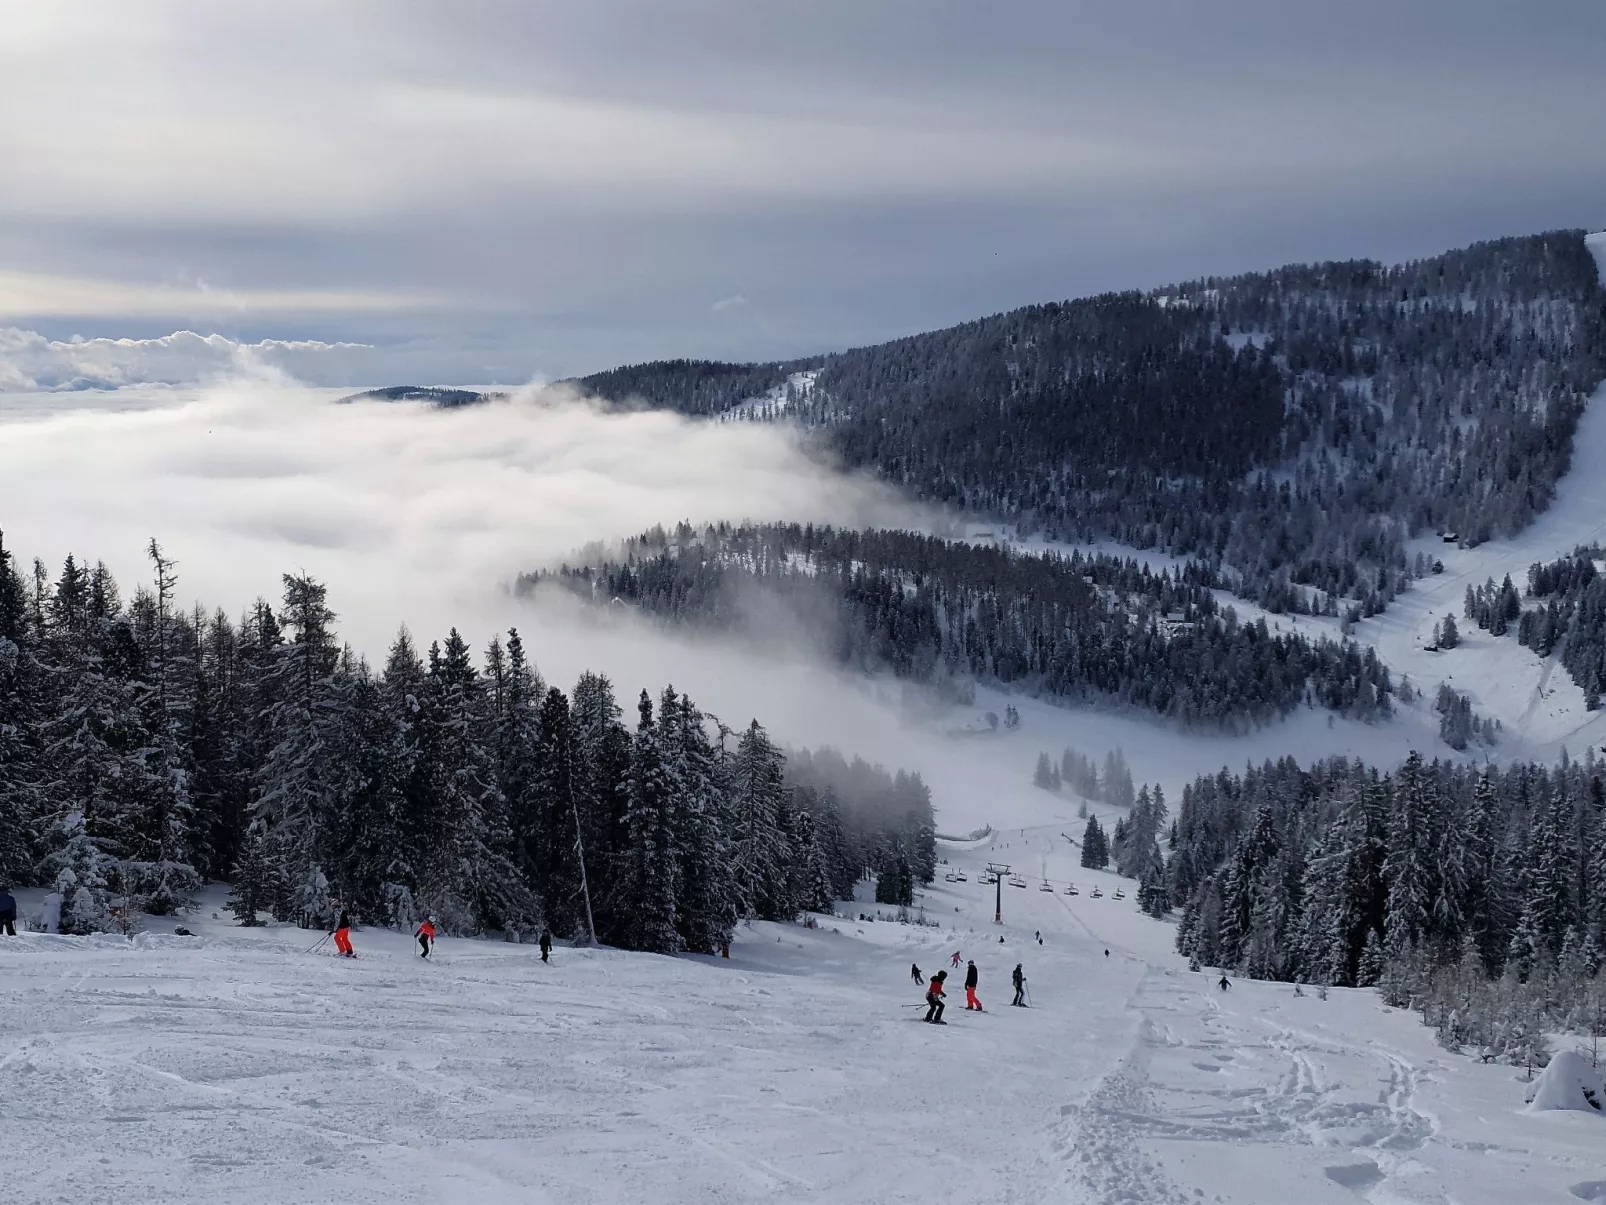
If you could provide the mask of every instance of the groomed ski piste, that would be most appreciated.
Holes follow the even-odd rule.
[[[1606,1171],[1606,1118],[1582,1112],[1527,1112],[1524,1073],[1440,1050],[1413,1014],[1385,1008],[1372,990],[1306,990],[1192,972],[1171,950],[1173,927],[1137,912],[1132,882],[1084,869],[1057,824],[939,848],[949,861],[922,898],[927,925],[817,917],[817,927],[762,923],[742,928],[727,960],[559,947],[545,966],[533,946],[443,938],[427,963],[407,933],[358,929],[355,961],[309,950],[321,935],[290,926],[236,927],[214,888],[192,916],[150,921],[136,938],[0,937],[0,1109],[6,1205],[58,1202],[474,1202],[1071,1202],[1079,1205],[1448,1202],[1471,1205],[1597,1200]],[[930,976],[957,952],[978,965],[984,1015],[963,1010],[963,964],[951,971],[946,1027],[925,1026],[910,962]],[[1003,885],[1003,925],[993,923],[995,890],[981,881],[988,860],[1008,862],[1029,886]],[[1023,963],[1032,1007],[1010,1008],[1010,970]],[[892,910],[861,902],[838,908],[854,916]]]

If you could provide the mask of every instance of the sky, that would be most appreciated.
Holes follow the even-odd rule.
[[[873,342],[1026,303],[1311,259],[1416,257],[1491,236],[1606,223],[1606,6],[1595,0],[1354,0],[1350,3],[1028,0],[776,0],[588,0],[583,4],[367,0],[117,4],[22,0],[0,15],[0,390],[198,378],[247,349],[312,384],[520,383],[666,356],[778,358]]]

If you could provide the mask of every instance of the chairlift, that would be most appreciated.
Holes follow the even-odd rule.
[[[998,882],[998,877],[995,875],[989,874],[984,876],[982,881],[984,885],[996,885]]]
[[[1122,899],[1126,898],[1123,890],[1118,888],[1114,893],[1114,899]]]
[[[952,872],[945,874],[945,881],[950,882],[956,882],[956,875]]]
[[[1067,885],[1064,890],[1064,894],[1072,896],[1075,896],[1079,894],[1077,888],[1073,885]]]
[[[1102,898],[1103,896],[1102,890],[1096,886],[1091,893],[1092,898]]]
[[[1011,884],[1012,886],[1024,889],[1028,885],[1025,879],[1017,876],[1011,879]]]
[[[1042,892],[1053,893],[1053,887],[1046,879],[1041,885],[1039,889]]]

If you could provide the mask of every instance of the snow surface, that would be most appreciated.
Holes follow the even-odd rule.
[[[990,842],[942,847],[969,883],[937,882],[923,898],[927,926],[821,918],[819,929],[759,923],[742,930],[728,960],[560,948],[545,966],[531,947],[443,939],[436,963],[421,963],[405,934],[358,930],[355,962],[308,951],[319,935],[281,926],[246,931],[211,917],[222,896],[211,894],[182,939],[157,919],[135,940],[28,935],[0,941],[0,1094],[6,1205],[52,1202],[641,1202],[1077,1202],[1086,1205],[1200,1200],[1249,1205],[1448,1201],[1465,1205],[1574,1200],[1602,1181],[1601,1121],[1575,1113],[1526,1113],[1520,1073],[1442,1052],[1413,1015],[1383,1008],[1370,990],[1295,997],[1290,985],[1237,982],[1226,995],[1171,954],[1172,927],[1135,912],[1131,882],[1077,868],[1075,847],[1053,826],[997,832]],[[956,949],[977,962],[986,1015],[966,1014],[955,971],[946,1028],[919,1025],[910,961],[930,974]],[[1004,925],[992,925],[995,890],[979,881],[987,859],[1003,859],[1028,877],[1027,890],[1003,886]],[[1010,967],[1024,963],[1032,1008],[1008,1008]]]
[[[1584,1055],[1576,1051],[1562,1051],[1555,1055],[1542,1073],[1529,1108],[1530,1112],[1569,1110],[1606,1118],[1606,1083],[1599,1068],[1593,1066]]]

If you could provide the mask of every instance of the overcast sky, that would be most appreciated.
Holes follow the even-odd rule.
[[[472,382],[560,376],[660,356],[777,357],[870,342],[1025,303],[1312,258],[1420,256],[1482,237],[1606,223],[1606,4],[1599,0],[1218,0],[970,0],[575,0],[178,3],[25,0],[0,12],[0,326],[37,358],[68,337],[144,339],[186,329],[233,338],[368,342],[384,349],[345,371],[361,378]],[[49,375],[12,366],[17,382]]]

